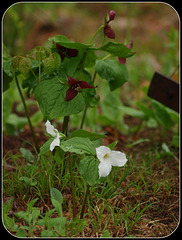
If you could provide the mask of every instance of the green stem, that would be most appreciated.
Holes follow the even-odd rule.
[[[80,219],[83,219],[83,217],[85,209],[87,198],[89,194],[90,187],[87,183],[87,187],[85,195],[82,206],[80,217]]]
[[[69,120],[69,116],[65,116],[63,122],[62,133],[66,135],[67,137],[68,124]]]
[[[72,198],[72,204],[73,218],[77,217],[76,216],[76,203],[75,194],[74,181],[72,169],[72,166],[71,155],[69,152],[69,168],[71,179],[71,188],[72,192],[71,190]]]
[[[88,107],[89,106],[85,106],[85,107],[82,119],[80,127],[81,130],[83,127],[83,125],[85,120],[86,114]]]
[[[101,25],[98,30],[97,30],[92,38],[89,43],[90,44],[92,44],[93,41],[96,36],[101,29],[104,28],[104,25]]]
[[[33,127],[31,121],[28,111],[25,101],[25,100],[20,87],[16,74],[15,75],[15,81],[20,95],[24,108],[26,116],[28,120],[28,121],[31,131],[33,139],[37,152],[39,153],[39,148],[35,135]]]
[[[81,123],[80,128],[81,130],[83,127],[83,126],[85,119],[88,107],[89,106],[86,106],[84,111]],[[93,77],[92,83],[94,83],[96,78],[96,74],[97,74],[95,70]]]

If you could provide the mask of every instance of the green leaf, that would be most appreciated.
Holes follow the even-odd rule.
[[[98,159],[92,156],[85,156],[80,162],[79,166],[79,170],[81,174],[87,183],[91,186],[95,185],[98,182],[99,178],[99,173],[98,169],[99,161]]]
[[[94,51],[89,49],[89,51],[88,49],[85,53],[83,65],[83,68],[90,68],[94,66],[96,61],[97,58],[98,60],[98,58],[95,53]]]
[[[55,218],[51,218],[50,221],[50,226],[55,228],[56,232],[58,232],[61,236],[65,236],[66,232],[66,218],[64,217],[59,217]]]
[[[126,82],[128,81],[128,72],[126,67],[124,64],[120,64],[118,61],[114,60],[97,60],[96,63],[95,69],[98,74],[104,79],[105,79],[109,82],[110,90],[112,91],[120,87]]]
[[[132,147],[138,144],[145,142],[150,142],[150,139],[143,139],[141,138],[136,141],[132,143],[127,145],[127,147],[131,148]]]
[[[51,199],[51,201],[53,205],[58,213],[61,218],[62,216],[62,204],[58,201],[55,199]]]
[[[57,235],[55,231],[53,230],[42,230],[41,235],[41,237],[57,237]]]
[[[32,200],[27,204],[27,211],[30,212],[31,212],[32,208],[36,201],[37,203],[38,199],[39,198],[36,198]]]
[[[90,46],[92,45],[88,45],[81,43],[73,42],[63,35],[58,35],[56,36],[55,36],[51,38],[47,39],[55,43],[57,43],[62,46],[67,48],[80,50],[82,49],[86,49]]]
[[[20,152],[22,153],[23,157],[25,157],[28,161],[32,163],[33,161],[34,163],[35,159],[31,151],[28,150],[24,148],[20,148]]]
[[[29,72],[31,68],[31,62],[30,58],[23,58],[19,63],[19,69],[22,74],[26,76],[27,76],[27,75]]]
[[[5,92],[8,88],[9,90],[10,84],[10,83],[13,79],[13,77],[8,76],[6,72],[3,70],[3,92]]]
[[[96,153],[96,152],[95,148],[93,144],[87,136],[87,138],[79,137],[74,137],[62,143],[60,147],[66,152],[73,152],[79,154],[86,154],[84,153],[95,155]]]
[[[47,75],[48,74],[49,75],[53,73],[56,67],[56,61],[53,57],[49,57],[45,59],[44,62],[44,69]]]
[[[61,65],[61,58],[59,54],[60,53],[55,52],[51,54],[53,55],[53,57],[55,60],[55,68],[58,69],[59,69],[59,68]]]
[[[44,154],[50,151],[50,145],[54,139],[52,138],[51,138],[46,142],[44,143],[40,149],[40,154],[39,152],[40,156],[42,154]]]
[[[51,199],[51,200],[54,199],[58,201],[58,203],[59,201],[61,205],[63,202],[63,197],[60,191],[55,188],[52,187],[50,191]]]
[[[27,234],[23,229],[19,228],[16,232],[16,236],[21,238],[25,238],[27,235]]]
[[[52,120],[52,119],[70,115],[73,114],[81,112],[84,108],[85,104],[82,94],[78,93],[78,94],[73,100],[69,101],[65,101],[66,92],[68,89],[68,87],[60,83],[61,79],[59,76],[57,76],[51,79],[45,80],[39,83],[34,92],[38,102],[41,110],[46,120],[47,119]]]
[[[122,106],[117,107],[124,113],[133,117],[141,118],[142,119],[146,119],[146,115],[141,111],[130,107]]]
[[[112,151],[118,142],[118,140],[106,146],[109,147]]]
[[[37,185],[37,181],[34,180],[30,178],[23,176],[19,178],[20,181],[24,181],[25,182],[27,186],[36,186]]]
[[[121,43],[110,42],[108,43],[103,46],[99,48],[94,48],[94,50],[100,50],[105,51],[113,55],[120,57],[126,58],[130,57],[134,55],[134,53],[132,53],[130,49],[123,44]]]
[[[50,191],[51,199],[51,201],[53,205],[57,211],[60,217],[61,216],[62,218],[62,209],[63,197],[60,191],[55,188],[52,187]]]
[[[152,105],[154,113],[155,119],[166,129],[168,129],[173,126],[174,123],[173,120],[172,120],[170,115],[167,111],[165,106],[154,100],[152,100]]]
[[[79,130],[75,130],[72,134],[71,137],[74,138],[72,137],[77,137],[88,138],[92,141],[103,138],[103,137],[107,137],[104,135],[95,133],[87,131],[80,129]]]

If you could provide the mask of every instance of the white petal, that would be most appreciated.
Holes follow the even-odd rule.
[[[56,137],[58,133],[58,130],[54,128],[53,124],[52,126],[49,120],[47,120],[46,124],[45,122],[46,128],[47,134],[48,132],[51,136]]]
[[[57,136],[50,145],[50,149],[52,152],[55,147],[60,145],[60,139],[58,138],[60,138],[58,134]]]
[[[111,151],[109,147],[103,146],[99,146],[101,147],[96,148],[96,152],[97,158],[101,161],[102,161],[104,156],[108,153],[111,153]]]
[[[99,169],[99,179],[100,177],[104,177],[108,176],[111,171],[112,166],[107,162],[101,162],[98,167]]]
[[[116,166],[120,167],[124,166],[127,161],[126,155],[123,153],[119,151],[112,151],[109,155],[111,165],[114,166]]]

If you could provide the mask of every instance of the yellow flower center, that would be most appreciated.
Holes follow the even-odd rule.
[[[108,157],[108,153],[106,153],[103,158],[107,158]]]

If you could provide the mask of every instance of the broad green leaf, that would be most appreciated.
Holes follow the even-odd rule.
[[[41,237],[57,237],[57,235],[55,231],[51,229],[52,230],[44,230],[46,229],[42,230],[41,235]]]
[[[141,111],[130,107],[122,106],[117,107],[124,113],[133,117],[141,118],[142,119],[146,119],[146,115]]]
[[[119,120],[121,119],[123,114],[122,115],[121,111],[118,109],[120,105],[121,106],[120,96],[117,95],[116,92],[110,92],[106,95],[105,95],[103,100],[101,104],[103,114],[102,116],[107,118],[109,120],[113,122],[121,121]]]
[[[52,53],[53,57],[55,60],[55,65],[56,69],[60,69],[59,68],[61,65],[61,59],[60,55],[56,52]]]
[[[92,141],[103,138],[103,137],[107,137],[104,135],[95,133],[87,131],[80,129],[79,130],[75,130],[72,134],[71,137],[74,138],[72,137],[77,137],[88,138]]]
[[[95,148],[93,144],[87,136],[87,138],[81,137],[74,137],[62,143],[61,143],[60,147],[66,152],[73,152],[79,154],[86,154],[84,153],[95,155],[96,153],[96,152]]]
[[[34,162],[35,160],[34,156],[33,156],[32,152],[24,148],[20,148],[20,152],[22,153],[23,157],[24,157],[30,162]]]
[[[152,105],[154,113],[155,118],[165,129],[169,129],[174,123],[173,120],[172,120],[170,115],[166,109],[166,107],[158,102],[154,100],[152,100]]]
[[[8,76],[6,72],[3,70],[3,92],[5,92],[8,88],[9,90],[10,84],[10,83],[13,79],[13,77]]]
[[[134,55],[134,53],[132,53],[130,49],[123,44],[121,43],[110,42],[108,43],[103,46],[99,48],[92,48],[95,50],[100,50],[105,51],[113,55],[120,57],[126,58],[130,57]]]
[[[95,185],[98,182],[99,178],[99,172],[98,170],[99,160],[93,156],[87,156],[82,159],[81,160],[79,166],[79,170],[81,174],[87,183],[91,186]]]
[[[89,49],[90,50],[88,50],[84,53],[85,55],[84,54],[83,68],[90,68],[94,66],[96,61],[97,58],[98,60],[98,58],[95,53],[94,51]]]
[[[73,100],[69,101],[65,101],[66,91],[70,88],[64,85],[60,82],[61,80],[59,76],[54,77],[54,78],[40,82],[36,88],[35,89],[35,95],[39,104],[41,110],[45,118],[51,120],[55,118],[66,116],[80,112],[84,109],[85,104],[84,99],[81,93],[78,93],[78,94]]]
[[[58,203],[59,201],[61,205],[63,201],[63,197],[60,191],[55,188],[52,187],[50,191],[51,199],[51,200],[54,199],[58,201]]]
[[[55,36],[51,38],[49,38],[49,40],[55,43],[57,43],[62,46],[67,48],[80,50],[85,49],[86,49],[90,46],[92,45],[88,45],[81,43],[73,42],[63,35],[58,35],[56,36]]]
[[[54,71],[56,67],[56,61],[53,57],[49,57],[45,59],[44,62],[44,69],[47,75],[48,74],[49,75],[54,72]]]
[[[63,197],[60,191],[55,188],[52,187],[50,191],[51,199],[51,201],[53,205],[57,211],[60,217],[61,215],[62,217],[62,209]]]
[[[44,143],[40,149],[40,154],[39,152],[40,156],[42,154],[44,154],[50,151],[50,145],[54,139],[52,138],[51,138],[46,142]]]
[[[50,227],[54,227],[57,233],[58,233],[62,236],[65,236],[66,230],[66,223],[67,221],[65,217],[59,217],[55,218],[50,218],[49,223],[50,221]]]
[[[29,72],[31,68],[31,62],[30,58],[23,58],[19,63],[19,69],[22,74],[26,76]]]
[[[126,67],[124,64],[120,64],[118,61],[114,60],[97,60],[96,63],[95,69],[98,74],[104,79],[105,79],[109,82],[110,90],[112,91],[120,87],[126,82],[128,81],[128,72]]]
[[[53,205],[58,213],[61,218],[62,216],[62,204],[58,201],[56,199],[52,199],[51,197],[51,201]]]
[[[40,215],[40,210],[37,209],[33,209],[32,212],[33,226]]]

